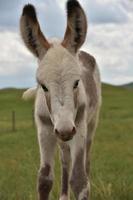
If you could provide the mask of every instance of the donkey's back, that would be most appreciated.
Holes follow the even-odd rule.
[[[83,51],[80,51],[78,57],[79,55],[79,60],[81,63],[82,74],[82,78],[84,85],[87,96],[87,106],[88,124],[89,122],[94,115],[94,118],[97,114],[99,110],[101,103],[101,83],[99,71],[97,64],[97,63],[94,57],[88,53]]]

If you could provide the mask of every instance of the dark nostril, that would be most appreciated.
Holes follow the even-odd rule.
[[[55,129],[56,136],[57,135],[59,135],[59,133],[57,129]]]
[[[77,128],[73,127],[72,132],[74,135],[76,133],[76,129]]]

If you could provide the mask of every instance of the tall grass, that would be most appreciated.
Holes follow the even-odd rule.
[[[99,126],[95,138],[92,151],[91,174],[91,200],[133,200],[133,125],[133,91],[124,89],[122,88],[103,85],[103,104],[101,113]],[[12,90],[1,90],[0,93],[0,200],[37,200],[36,183],[39,164],[39,153],[36,132],[35,128],[32,127],[32,117],[31,115],[33,107],[33,102],[23,102],[21,99],[22,90]],[[54,187],[51,196],[51,200],[59,199],[60,187],[60,161],[57,149],[55,160],[55,176]],[[12,132],[10,128],[11,127],[10,114],[12,110],[16,110],[16,131]],[[72,196],[71,199],[75,199]]]

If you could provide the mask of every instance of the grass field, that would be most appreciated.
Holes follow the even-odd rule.
[[[133,200],[133,91],[117,87],[107,85],[103,85],[103,103],[99,126],[96,134],[92,152],[91,183],[92,190],[91,191],[92,200]],[[36,188],[37,171],[39,167],[39,156],[36,132],[35,128],[33,128],[32,117],[33,102],[23,102],[21,99],[22,90],[10,89],[0,90],[0,200],[37,200]],[[58,200],[60,184],[60,168],[58,154],[56,154],[55,175],[55,181],[53,190],[50,200]],[[14,109],[16,113],[16,132],[11,131],[11,113]]]

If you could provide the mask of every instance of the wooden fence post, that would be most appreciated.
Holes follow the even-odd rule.
[[[16,120],[15,111],[12,111],[12,131],[15,131],[16,129]]]

